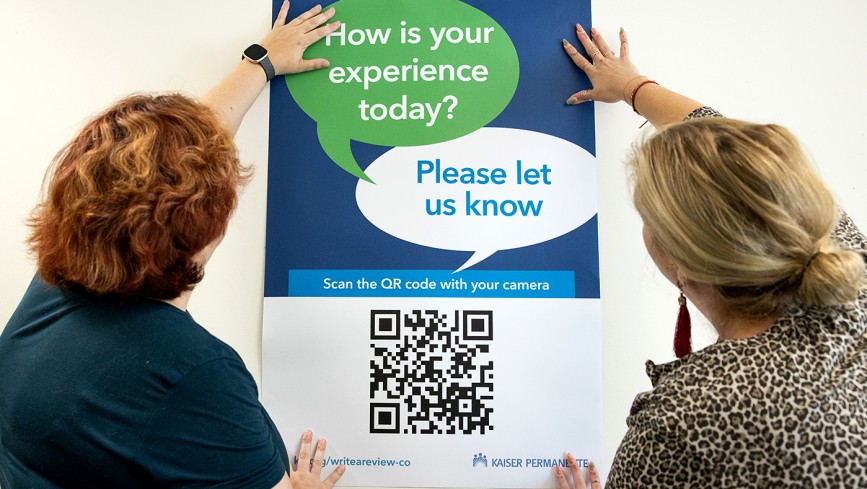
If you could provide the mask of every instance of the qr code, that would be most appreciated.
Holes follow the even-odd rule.
[[[493,412],[493,361],[490,357],[493,338],[493,312],[477,310],[454,311],[453,317],[435,310],[416,310],[406,313],[396,310],[370,310],[372,360],[370,364],[370,433],[434,434],[483,434],[494,429],[490,418]]]

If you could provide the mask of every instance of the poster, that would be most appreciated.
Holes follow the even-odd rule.
[[[263,399],[292,453],[304,428],[329,440],[325,471],[341,462],[348,467],[340,485],[379,487],[553,487],[555,465],[564,466],[568,450],[582,463],[602,456],[601,356],[595,147],[592,104],[565,106],[565,98],[590,84],[561,50],[562,37],[576,45],[574,23],[590,24],[590,1],[546,1],[542,10],[520,1],[398,0],[342,0],[334,3],[342,29],[308,49],[307,56],[329,59],[329,69],[273,80],[271,96],[263,345]],[[295,1],[290,17],[314,4]]]

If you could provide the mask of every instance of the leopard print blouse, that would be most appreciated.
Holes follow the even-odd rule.
[[[654,390],[637,395],[627,421],[628,430],[616,454],[606,488],[867,488],[867,289],[862,289],[854,302],[834,307],[790,306],[767,331],[747,339],[724,340],[678,360],[658,366],[649,360],[645,366]],[[867,263],[867,240],[842,210],[834,234],[839,242],[862,253]],[[690,118],[720,115],[707,107],[690,114]]]

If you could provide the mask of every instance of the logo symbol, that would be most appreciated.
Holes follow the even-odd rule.
[[[479,453],[474,456],[473,461],[473,467],[480,465],[487,467],[488,463],[486,455],[482,454],[483,453]]]

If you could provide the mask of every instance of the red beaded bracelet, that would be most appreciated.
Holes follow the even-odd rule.
[[[643,81],[636,86],[632,91],[630,99],[631,104],[633,109],[636,114],[641,115],[635,107],[635,97],[640,88],[641,88],[647,84],[653,84],[660,85],[655,81],[649,79]]]

